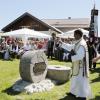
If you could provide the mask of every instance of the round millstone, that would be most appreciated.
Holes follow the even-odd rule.
[[[36,50],[34,51],[28,51],[24,53],[20,60],[20,65],[19,69],[20,75],[23,80],[36,83],[41,81],[45,79],[47,72],[47,58],[44,52],[40,50]]]
[[[47,77],[58,82],[59,83],[64,83],[68,81],[70,79],[71,75],[71,68],[69,67],[58,65],[50,65],[48,66]]]

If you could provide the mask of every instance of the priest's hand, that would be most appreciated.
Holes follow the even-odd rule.
[[[76,54],[74,50],[72,49],[70,52],[71,56],[75,55]]]

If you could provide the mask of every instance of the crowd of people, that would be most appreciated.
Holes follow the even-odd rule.
[[[73,39],[67,38],[69,39],[60,39],[60,37],[57,37],[55,33],[53,33],[51,38],[50,40],[46,39],[42,40],[42,41],[37,39],[33,39],[29,40],[24,44],[22,40],[21,39],[6,37],[5,39],[4,37],[0,39],[0,58],[7,60],[11,58],[18,58],[26,51],[31,50],[44,49],[46,53],[48,58],[55,59],[61,61],[70,61],[70,52],[67,50],[61,47],[61,45],[59,41],[61,40],[66,43],[73,44],[75,40]],[[95,46],[91,41],[91,39],[86,38],[88,37],[83,37],[87,43],[88,47],[89,59],[90,67],[89,67],[90,69],[95,68],[96,68],[96,63],[91,61],[93,60],[92,59],[96,57],[99,52],[100,54],[100,40]]]
[[[63,42],[71,44],[72,43],[74,39],[61,39],[60,37],[56,37],[56,35],[57,34],[53,33],[51,39],[48,41],[47,46],[47,54],[48,58],[55,59],[61,61],[68,61],[69,59],[68,55],[69,53],[70,52],[62,48],[60,42],[58,41],[62,40]]]
[[[45,51],[46,50],[46,46],[48,39],[41,40],[37,39],[27,40],[25,44],[21,39],[7,37],[4,38],[4,37],[0,39],[0,58],[6,60],[13,60],[15,58],[20,58],[22,54],[24,54],[26,51],[33,50],[43,49]]]

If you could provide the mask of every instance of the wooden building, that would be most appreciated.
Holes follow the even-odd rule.
[[[57,33],[61,33],[62,32],[58,29],[57,29],[54,27],[48,24],[37,18],[26,12],[27,13],[25,13],[21,16],[16,19],[12,22],[3,28],[2,29],[3,32],[7,32],[15,30],[22,28],[28,28],[33,29],[37,31],[47,31],[51,30],[57,32]]]
[[[90,19],[88,18],[76,18],[72,19],[71,17],[64,19],[39,19],[30,14],[26,12],[27,13],[25,13],[6,26],[3,28],[2,29],[3,32],[7,32],[12,30],[16,30],[24,27],[29,27],[27,28],[33,29],[37,31],[42,31],[49,34],[53,32],[53,31],[59,33],[64,32],[68,32],[66,31],[72,30],[78,28],[82,28],[87,30],[89,29]]]

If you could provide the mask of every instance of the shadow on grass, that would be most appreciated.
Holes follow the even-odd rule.
[[[62,98],[58,99],[61,100],[76,100],[78,99],[74,96],[67,95],[69,94],[67,93],[66,92],[66,96]]]
[[[61,100],[78,100],[76,98],[68,96],[63,97],[65,98],[58,99]]]
[[[98,82],[100,82],[100,74],[98,77],[92,80],[91,79],[91,83]]]
[[[61,100],[82,100],[79,98],[77,98],[69,96],[66,95],[64,98],[58,99]],[[96,96],[95,98],[91,99],[88,100],[100,100],[100,96]]]
[[[4,59],[0,59],[2,61],[13,61],[13,59],[6,59],[8,60]]]
[[[95,98],[91,99],[92,100],[100,100],[100,96],[96,96]]]
[[[100,73],[100,67],[98,68],[94,68],[96,69],[91,70],[91,74],[94,73]]]
[[[100,96],[97,96],[93,99],[96,100],[100,100]]]
[[[92,80],[91,79],[91,83],[98,82],[100,82],[100,68],[97,68],[93,70],[92,69],[91,74],[94,73],[98,73],[99,74],[98,77]]]
[[[12,86],[8,88],[7,88],[1,92],[6,93],[9,95],[17,95],[21,93],[21,92],[14,91],[12,88]]]

